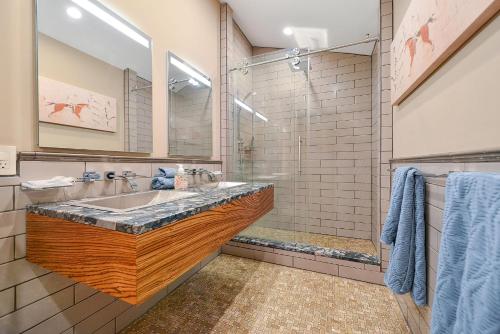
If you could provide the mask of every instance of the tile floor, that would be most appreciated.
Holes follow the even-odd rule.
[[[253,225],[238,234],[250,237],[290,242],[303,243],[321,247],[337,249],[347,250],[375,255],[378,255],[375,247],[371,240],[358,239],[345,237],[341,237],[321,234],[307,232],[293,231],[272,228],[262,227]]]
[[[395,299],[385,287],[297,269],[226,255],[221,255],[208,265],[122,332],[128,334],[193,333],[363,333],[410,333]]]

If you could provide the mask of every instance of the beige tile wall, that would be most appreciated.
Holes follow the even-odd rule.
[[[234,128],[234,119],[233,115],[234,97],[242,99],[251,92],[252,86],[252,74],[250,71],[246,76],[237,71],[233,76],[228,70],[235,66],[241,65],[241,61],[246,58],[251,58],[252,54],[252,46],[233,19],[233,11],[227,4],[221,5],[221,126],[221,159],[223,163],[226,179],[244,179],[245,176],[251,174],[249,161],[251,161],[251,152],[242,150],[242,148],[249,145],[251,138],[251,115],[243,110],[240,114],[242,120],[240,123],[240,129]],[[236,131],[236,137],[239,130],[241,137],[241,160],[238,151],[238,146],[234,146]],[[236,158],[238,166],[232,166]]]
[[[151,82],[138,76],[136,72],[130,69],[124,70],[125,86],[124,124],[125,134],[125,147],[126,151],[137,152],[152,152],[152,88],[148,88],[139,90],[131,91],[137,87],[145,87],[151,85]]]
[[[390,189],[391,185],[390,174],[390,165],[389,161],[392,157],[393,153],[392,137],[392,106],[390,100],[390,45],[392,41],[393,13],[392,4],[393,6],[393,0],[381,0],[380,4],[381,16],[380,26],[381,28],[380,63],[379,72],[381,89],[380,90],[380,117],[379,121],[380,125],[379,129],[380,133],[380,143],[379,147],[380,153],[379,157],[380,163],[377,173],[380,185],[379,189],[380,221],[380,231],[388,211],[390,196]],[[382,268],[385,270],[388,264],[388,256],[389,246],[382,245],[381,250]]]
[[[182,277],[141,305],[133,307],[112,297],[37,266],[30,263],[25,259],[25,205],[30,203],[49,202],[107,195],[131,191],[124,181],[97,181],[90,184],[78,183],[70,189],[29,192],[21,190],[19,185],[22,180],[46,179],[58,175],[80,177],[84,171],[97,171],[102,175],[104,171],[113,170],[119,174],[126,169],[141,175],[137,180],[142,191],[150,189],[152,175],[156,174],[160,166],[174,167],[174,164],[139,163],[63,162],[49,162],[21,161],[20,166],[20,178],[2,178],[0,189],[0,333],[7,334],[24,332],[45,334],[66,332],[71,333],[116,333],[142,314],[186,279],[206,264],[214,255],[203,261]],[[222,166],[215,164],[186,165],[186,167],[202,167],[211,170],[220,170]]]
[[[171,107],[169,117],[170,124],[169,141],[169,153],[172,155],[183,155],[205,157],[210,157],[212,154],[212,101],[210,89],[194,87],[188,85],[178,92],[171,94],[169,103]]]
[[[272,180],[275,184],[275,209],[257,224],[269,227],[367,239],[371,238],[371,123],[371,57],[337,53],[326,53],[310,57],[311,67],[308,80],[304,72],[291,72],[286,62],[274,63],[257,67],[251,70],[255,95],[252,100],[253,107],[268,118],[268,123],[256,118],[254,125],[255,147],[252,156],[254,164],[253,175],[256,180],[261,176],[275,176]],[[258,61],[283,55],[283,51],[264,54],[254,47],[254,53],[259,55]],[[298,173],[298,136],[301,136],[301,174]]]

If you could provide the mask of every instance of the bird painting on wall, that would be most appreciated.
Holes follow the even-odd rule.
[[[110,132],[116,132],[117,126],[117,105],[116,98],[95,92],[52,79],[39,76],[39,121],[48,123],[78,127]]]
[[[88,108],[89,104],[84,103],[72,104],[66,103],[48,102],[48,105],[52,105],[53,106],[53,110],[49,115],[49,117],[53,115],[63,111],[67,109],[71,110],[74,115],[80,120],[81,120],[81,113],[84,108]]]

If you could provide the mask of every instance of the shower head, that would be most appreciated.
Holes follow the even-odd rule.
[[[292,58],[288,63],[289,66],[291,71],[293,72],[297,72],[302,71],[307,75],[308,66],[309,62],[308,59],[304,59],[304,60],[297,56],[297,57]],[[309,68],[310,70],[310,65]]]
[[[254,96],[258,94],[254,91],[252,92],[250,92],[246,95],[245,96],[243,99],[243,101],[246,101],[250,96]]]

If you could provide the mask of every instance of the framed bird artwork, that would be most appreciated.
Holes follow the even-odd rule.
[[[413,0],[410,4],[394,36],[391,46],[391,99],[393,105],[398,105],[407,97],[472,36],[494,15],[500,10],[500,0]]]
[[[108,96],[72,85],[48,78],[39,76],[39,121],[43,122],[110,132],[117,132],[117,108],[116,99]]]

